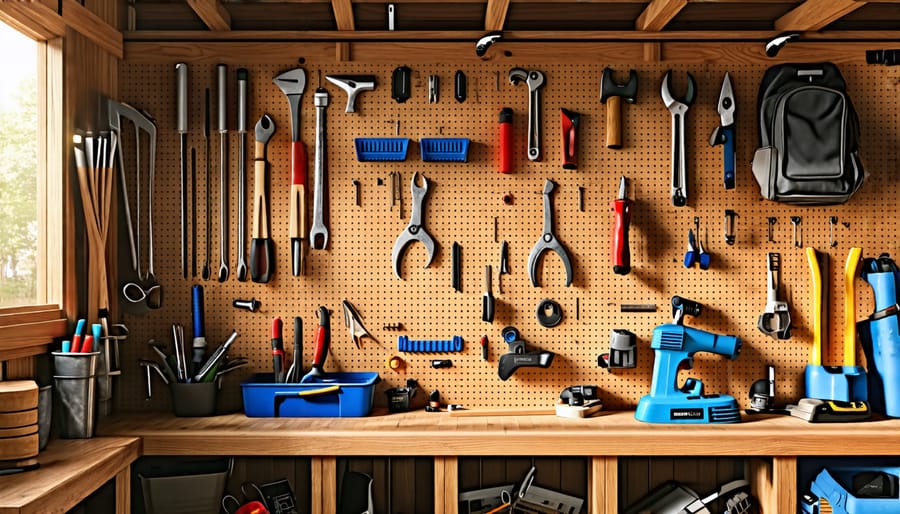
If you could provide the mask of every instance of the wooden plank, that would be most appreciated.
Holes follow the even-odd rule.
[[[56,319],[58,320],[15,324],[0,326],[0,351],[13,349],[19,347],[39,345],[46,344],[56,337],[60,337],[65,335],[67,330],[67,321],[64,319]]]
[[[335,45],[335,60],[340,63],[341,62],[349,62],[352,60],[351,53],[351,43],[345,42],[336,42]]]
[[[231,30],[231,16],[227,10],[219,0],[187,0],[187,3],[190,7],[211,31],[227,31]]]
[[[321,489],[312,486],[312,491],[320,491],[322,497],[321,510],[321,514],[335,514],[337,510],[337,459],[334,457],[322,457]]]
[[[14,28],[34,39],[45,40],[64,35],[66,24],[56,11],[40,2],[25,2],[5,1],[0,3],[0,18]]]
[[[447,479],[445,475],[445,462],[448,457],[443,457],[439,456],[434,458],[434,512],[441,512],[444,510],[445,496],[445,486]]]
[[[35,360],[33,356],[6,361],[6,374],[3,378],[3,380],[16,380],[33,379],[36,373]]]
[[[639,31],[661,31],[687,4],[687,0],[651,0],[651,1],[637,19],[635,23],[635,29]]]
[[[794,512],[797,507],[798,496],[796,487],[797,479],[797,462],[795,458],[779,456],[775,456],[773,460],[772,483],[772,492],[774,490],[776,507],[772,512]],[[851,451],[851,447],[846,449]]]
[[[117,514],[128,514],[131,510],[131,469],[130,465],[124,467],[115,477],[116,482],[115,486],[116,490],[116,501],[115,509]]]
[[[850,0],[807,0],[797,7],[786,13],[775,21],[774,27],[780,31],[814,31],[822,29],[831,23],[865,5],[866,1]]]
[[[447,414],[451,417],[475,417],[498,416],[536,416],[555,415],[555,407],[530,407],[524,408],[510,407],[508,408],[499,407],[495,408],[458,409],[451,411]]]
[[[23,323],[34,323],[59,320],[64,318],[62,311],[55,305],[44,305],[42,306],[35,306],[23,308],[19,308],[5,309],[6,312],[0,312],[0,326],[13,325]]]
[[[448,456],[443,459],[443,467],[444,483],[442,492],[443,500],[443,508],[440,512],[448,514],[458,514],[458,491],[458,458],[453,456]],[[435,504],[437,504],[437,493],[436,498]]]
[[[485,17],[485,30],[492,31],[502,30],[507,16],[510,0],[488,0]]]
[[[53,5],[58,1],[62,2],[62,18],[66,25],[90,40],[101,49],[118,59],[123,59],[123,37],[121,32],[105,21],[92,11],[86,8],[76,0],[40,0]]]
[[[4,350],[0,350],[0,361],[7,361],[29,357],[39,355],[46,353],[50,350],[49,343],[43,345],[39,344],[13,348]]]
[[[775,499],[776,492],[773,488],[772,479],[772,463],[766,459],[762,458],[750,458],[748,465],[748,478],[751,483],[751,492],[753,496],[757,498],[760,503],[761,510],[764,512],[777,512],[777,505]]]
[[[41,465],[39,469],[31,472],[0,477],[0,514],[15,513],[46,513],[65,512],[73,507],[99,487],[129,468],[140,452],[140,439],[130,437],[96,438],[91,439],[67,440],[58,439],[50,442],[46,450],[39,455],[38,460]]]
[[[331,0],[331,4],[333,10],[337,28],[340,31],[355,31],[355,25],[351,0]]]
[[[324,495],[323,488],[323,461],[324,457],[312,457],[310,467],[310,490],[318,492],[311,496],[310,512],[313,514],[323,514],[323,508],[322,504]],[[336,496],[336,486],[334,492]]]
[[[596,456],[591,458],[589,478],[589,504],[588,512],[619,512],[618,505],[618,459],[614,457]]]

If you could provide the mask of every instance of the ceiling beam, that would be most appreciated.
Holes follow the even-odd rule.
[[[231,30],[231,20],[230,15],[219,0],[187,0],[187,4],[211,31],[227,31]]]
[[[336,22],[337,29],[341,31],[355,31],[355,25],[351,0],[331,0],[333,10]]]
[[[509,6],[510,0],[488,0],[485,18],[485,30],[492,31],[498,31],[503,29]]]
[[[811,31],[820,30],[835,21],[865,5],[866,1],[844,0],[807,0],[797,7],[788,12],[775,21],[775,29],[781,31]]]
[[[687,0],[652,0],[647,6],[637,19],[635,23],[635,29],[639,31],[661,31],[687,4]]]

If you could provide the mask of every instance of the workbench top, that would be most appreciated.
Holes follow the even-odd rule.
[[[782,456],[797,455],[889,455],[900,449],[900,420],[883,419],[857,423],[811,424],[795,418],[772,415],[743,416],[743,423],[724,425],[674,425],[646,424],[635,420],[632,412],[602,412],[592,419],[572,419],[553,416],[505,416],[457,417],[442,413],[417,412],[394,414],[376,410],[371,416],[363,418],[248,418],[242,413],[203,418],[178,418],[169,413],[119,414],[108,419],[98,429],[106,436],[135,436],[143,438],[143,455],[263,455],[332,456],[388,455],[429,456],[542,455],[626,456],[732,455]]]
[[[137,437],[97,437],[90,439],[65,440],[59,439],[51,440],[46,449],[39,454],[38,459],[41,467],[36,470],[0,477],[0,514],[18,514],[33,513],[37,514],[64,513],[72,508],[112,478],[119,475],[128,476],[131,464],[140,455],[141,443]],[[127,494],[123,492],[116,494],[123,499],[116,504],[126,505]],[[128,510],[117,510],[124,513]]]

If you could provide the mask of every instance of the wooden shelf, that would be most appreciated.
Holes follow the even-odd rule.
[[[834,445],[835,441],[845,439],[849,431],[847,424],[810,424],[794,418],[779,416],[744,416],[744,423],[728,425],[656,425],[637,422],[631,412],[608,412],[594,418],[579,420],[547,416],[454,417],[420,411],[402,414],[375,413],[367,418],[249,418],[240,413],[206,418],[177,418],[167,413],[117,415],[101,426],[99,431],[108,436],[135,436],[143,438],[143,455],[306,455],[310,456],[389,455],[469,456],[492,455],[717,456],[883,455],[893,453],[900,443],[900,420],[879,420],[853,424],[853,445]]]
[[[38,458],[41,467],[34,471],[0,477],[0,514],[49,513],[65,512],[72,508],[112,478],[116,478],[117,512],[127,512],[130,507],[129,495],[130,483],[130,465],[140,454],[140,440],[134,437],[98,437],[93,439],[73,440],[53,440]]]

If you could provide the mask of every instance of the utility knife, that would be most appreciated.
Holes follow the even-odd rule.
[[[729,74],[726,72],[722,85],[718,101],[717,108],[720,118],[720,126],[716,127],[710,138],[710,143],[713,147],[719,144],[724,144],[723,158],[724,172],[724,184],[726,189],[735,189],[735,126],[734,121],[735,101],[731,82]]]

